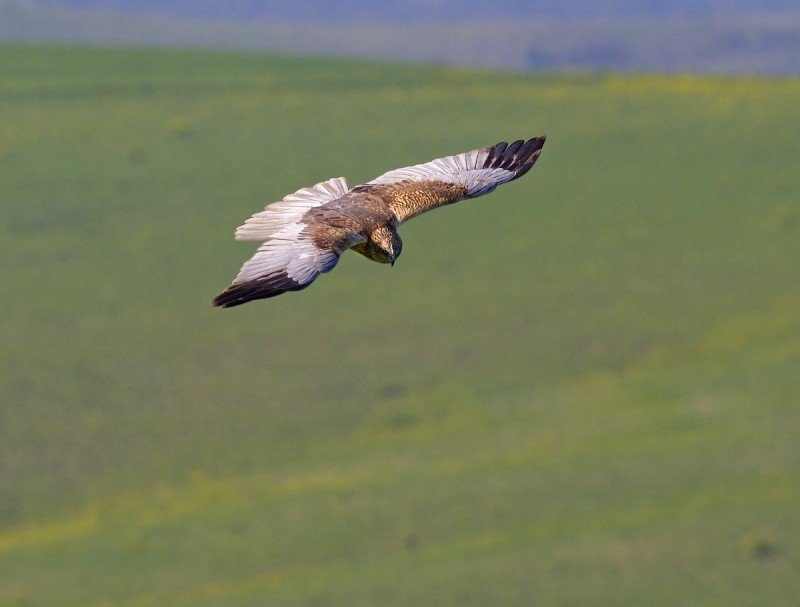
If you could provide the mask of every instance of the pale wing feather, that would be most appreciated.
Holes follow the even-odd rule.
[[[285,197],[281,201],[268,205],[265,210],[255,214],[236,230],[235,236],[236,240],[267,240],[284,228],[299,221],[304,214],[310,209],[335,200],[344,195],[350,189],[344,177],[338,177],[317,184],[311,188],[304,188]]]
[[[516,175],[513,171],[502,168],[482,168],[489,156],[491,147],[474,150],[456,155],[441,158],[425,163],[393,170],[386,173],[364,185],[388,185],[406,181],[434,181],[458,184],[464,186],[468,197],[477,197],[488,193],[501,184],[513,179]]]
[[[285,227],[274,234],[272,238],[261,245],[252,258],[245,263],[230,286],[214,299],[214,304],[223,307],[232,307],[257,299],[272,297],[288,291],[297,291],[305,288],[310,284],[322,273],[328,272],[334,268],[342,252],[351,245],[366,239],[357,233],[344,234],[342,240],[335,243],[332,248],[321,248],[315,244],[306,224],[298,222]]]
[[[250,260],[245,263],[232,283],[235,285],[264,279],[270,276],[284,274],[299,285],[305,285],[311,282],[321,273],[330,271],[337,263],[339,255],[336,251],[318,249],[307,234],[302,233],[304,226],[300,224],[292,224],[274,234],[270,240],[262,244]]]

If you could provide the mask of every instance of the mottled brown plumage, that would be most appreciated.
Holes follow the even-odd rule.
[[[213,300],[214,306],[229,307],[305,288],[321,273],[332,270],[344,250],[350,249],[376,262],[393,264],[402,251],[402,243],[396,229],[401,223],[432,209],[489,193],[499,185],[523,176],[538,159],[545,140],[543,136],[525,141],[519,140],[509,145],[504,142],[476,150],[389,172],[368,183],[348,189],[344,178],[333,179],[299,191],[257,213],[236,231],[237,239],[266,241],[243,267],[233,283]]]
[[[424,182],[423,188],[419,182],[403,181],[397,183],[382,185],[365,185],[354,188],[353,192],[362,192],[379,196],[401,223],[420,214],[441,206],[455,203],[467,197],[467,189],[463,185],[432,180]]]

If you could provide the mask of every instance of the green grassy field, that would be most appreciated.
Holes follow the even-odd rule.
[[[16,606],[407,605],[795,605],[800,592],[800,147],[800,80],[530,75],[234,54],[0,46],[0,340],[0,604]],[[508,139],[547,133],[549,142],[532,173],[487,197],[435,212],[403,226],[404,253],[392,270],[349,253],[308,290],[227,311],[209,305],[256,247],[232,240],[233,229],[255,210],[303,186],[342,174],[355,184],[388,170]]]

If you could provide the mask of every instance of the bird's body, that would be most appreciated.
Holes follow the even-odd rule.
[[[393,264],[401,251],[402,243],[396,229],[400,224],[431,209],[489,193],[499,185],[524,175],[537,160],[545,140],[544,136],[525,141],[519,140],[508,146],[505,142],[423,164],[391,171],[369,182],[350,189],[343,178],[336,178],[299,191],[255,214],[236,231],[236,239],[266,241],[242,268],[233,283],[212,302],[217,306],[231,307],[251,301],[305,288],[320,274],[332,270],[342,252],[351,249],[376,262]]]
[[[384,239],[377,235],[373,238],[373,233],[378,229],[381,235],[388,231],[395,231],[399,223],[397,216],[382,197],[373,193],[353,189],[337,200],[329,202],[308,211],[304,217],[308,224],[308,230],[313,236],[313,240],[318,247],[325,249],[350,244],[349,248],[379,263],[387,263],[391,261],[384,250],[377,246]]]

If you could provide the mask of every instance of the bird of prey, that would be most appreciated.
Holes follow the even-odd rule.
[[[225,308],[306,288],[322,273],[332,270],[343,252],[349,248],[375,262],[393,264],[401,252],[402,243],[397,231],[399,224],[434,208],[490,193],[499,185],[520,177],[530,170],[540,155],[546,136],[540,136],[526,141],[504,142],[426,163],[390,171],[369,182],[350,188],[344,178],[334,178],[309,188],[301,189],[255,214],[236,230],[235,239],[264,241],[253,257],[244,264],[232,284],[213,300],[213,305]]]

